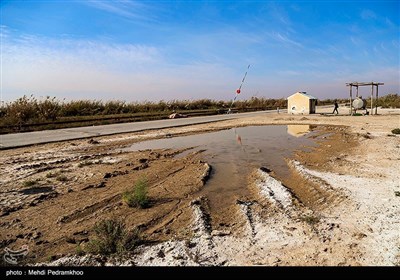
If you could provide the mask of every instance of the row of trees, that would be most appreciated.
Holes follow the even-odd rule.
[[[4,125],[31,124],[41,122],[50,122],[62,118],[86,116],[99,116],[127,114],[161,112],[169,113],[175,111],[223,109],[231,106],[230,101],[218,101],[207,99],[196,100],[192,101],[184,100],[179,100],[152,102],[148,101],[142,102],[133,102],[129,103],[122,101],[109,101],[105,102],[97,100],[74,100],[66,102],[65,100],[61,101],[53,97],[49,97],[39,100],[32,95],[28,96],[24,96],[12,102],[9,102],[0,108],[0,115],[1,119],[0,124]],[[263,109],[280,107],[284,108],[286,103],[284,99],[269,99],[253,97],[251,99],[238,101],[233,104],[233,108],[241,109],[248,108],[258,108]]]
[[[24,96],[12,102],[8,102],[0,108],[0,125],[12,125],[29,124],[41,122],[50,122],[62,118],[86,116],[97,116],[127,114],[161,112],[169,113],[173,111],[224,109],[231,107],[231,101],[218,101],[207,99],[196,100],[192,101],[184,100],[179,100],[152,102],[135,102],[129,103],[122,101],[109,101],[105,102],[96,100],[85,100],[61,101],[53,97],[49,97],[39,100],[32,95],[28,96]],[[286,108],[288,102],[284,99],[269,99],[261,97],[253,97],[249,99],[236,101],[233,105],[233,108],[242,109],[248,108],[267,109]],[[400,96],[397,94],[390,94],[385,96],[380,97],[378,101],[378,106],[400,108]],[[334,103],[335,99],[328,99],[324,100],[318,100],[318,105],[326,105]],[[338,102],[348,102],[348,99],[339,99]]]

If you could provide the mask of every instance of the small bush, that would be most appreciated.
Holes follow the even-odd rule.
[[[147,208],[149,205],[149,199],[147,194],[147,190],[148,186],[147,182],[145,179],[141,179],[136,182],[136,183],[133,189],[132,190],[128,190],[124,192],[122,198],[125,203],[130,207],[134,207]]]
[[[50,255],[47,257],[47,261],[49,262],[53,262],[52,261],[56,260],[57,257],[54,255]]]
[[[46,178],[53,178],[57,176],[57,174],[55,173],[50,172],[46,174]]]
[[[5,119],[10,122],[7,123],[17,125],[22,125],[39,119],[39,116],[37,108],[37,100],[32,95],[29,97],[25,95],[11,103],[6,104],[5,109]]]
[[[131,231],[127,231],[125,225],[122,221],[111,219],[107,219],[109,220],[104,220],[96,224],[93,229],[95,233],[95,239],[89,241],[86,247],[86,252],[94,254],[109,255],[117,253],[121,254],[126,252],[131,251],[141,242],[140,233],[138,229]]]
[[[400,96],[397,94],[392,93],[384,96],[379,97],[378,100],[378,106],[382,106],[382,108],[400,108]]]
[[[395,196],[400,197],[400,191],[395,191]]]
[[[393,129],[391,132],[394,134],[400,134],[400,128],[395,128],[397,129]]]
[[[37,184],[37,181],[32,180],[28,180],[23,183],[24,187],[29,187],[33,186]]]
[[[300,220],[305,222],[310,225],[314,225],[318,223],[320,219],[320,218],[315,216],[309,215],[307,215],[302,217],[301,216]]]
[[[85,253],[85,252],[81,245],[79,243],[75,249],[75,254],[79,256],[83,256]]]
[[[60,113],[61,107],[60,103],[55,97],[51,98],[50,96],[47,96],[46,99],[41,101],[37,102],[36,106],[39,113],[39,118],[40,116],[41,120],[48,121],[55,121],[59,115]]]
[[[69,181],[69,178],[64,175],[59,175],[56,179],[61,182],[65,182]]]

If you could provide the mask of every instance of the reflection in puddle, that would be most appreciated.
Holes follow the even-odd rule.
[[[295,137],[300,137],[305,135],[309,133],[310,131],[310,125],[287,125],[287,133]]]
[[[275,172],[278,177],[282,178],[289,175],[289,169],[284,159],[286,157],[290,157],[294,151],[302,148],[302,146],[314,146],[314,141],[308,137],[302,137],[298,132],[307,130],[307,132],[312,133],[310,126],[300,125],[298,129],[295,125],[290,125],[290,130],[288,126],[281,125],[277,126],[253,126],[237,128],[208,133],[139,142],[123,150],[128,151],[133,151],[149,149],[179,149],[193,147],[190,152],[201,150],[206,150],[203,154],[204,160],[212,166],[212,173],[210,179],[202,190],[198,195],[206,195],[209,200],[211,208],[222,208],[227,206],[240,196],[246,195],[247,175],[253,170],[262,166],[267,167]],[[295,138],[289,131],[296,131]]]

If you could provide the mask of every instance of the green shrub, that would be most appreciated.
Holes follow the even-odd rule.
[[[400,134],[400,128],[395,128],[397,129],[393,129],[391,132],[394,134]]]
[[[85,252],[81,245],[79,244],[78,244],[75,249],[75,254],[79,256],[83,256],[85,253]]]
[[[29,187],[33,186],[37,184],[37,181],[32,180],[28,180],[23,183],[24,187]]]
[[[397,94],[392,93],[384,96],[379,97],[378,100],[378,106],[382,106],[384,108],[400,108],[400,96]]]
[[[55,260],[56,260],[57,257],[54,255],[49,255],[47,258],[47,262],[51,262]]]
[[[59,175],[56,179],[61,182],[65,182],[69,181],[69,178],[64,175]]]
[[[305,215],[300,218],[300,220],[305,222],[310,225],[314,225],[318,223],[320,219],[320,218],[315,216],[309,215]]]
[[[125,191],[123,194],[122,198],[125,203],[130,207],[134,207],[147,208],[149,205],[149,199],[147,194],[147,190],[148,186],[147,182],[145,179],[141,179],[136,182],[136,183],[133,189]]]
[[[125,224],[121,221],[113,219],[107,219],[109,220],[104,220],[96,224],[93,229],[95,234],[95,238],[89,241],[85,248],[88,253],[105,255],[109,255],[117,253],[124,253],[133,250],[141,241],[140,232],[137,228],[132,231],[127,231]]]

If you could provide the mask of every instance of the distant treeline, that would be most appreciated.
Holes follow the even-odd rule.
[[[133,102],[129,103],[122,101],[112,101],[84,100],[61,101],[53,97],[49,97],[39,100],[32,95],[28,96],[24,96],[12,102],[9,102],[0,108],[1,125],[31,124],[40,122],[53,121],[62,118],[90,116],[98,116],[128,114],[143,113],[158,113],[162,112],[171,113],[174,111],[179,112],[199,110],[214,110],[228,109],[231,105],[231,101],[218,101],[207,99],[196,100],[192,101],[184,100],[179,100],[152,102],[148,101],[142,102]],[[241,109],[245,108],[270,109],[279,107],[284,109],[287,103],[285,99],[271,99],[252,97],[252,99],[236,101],[231,108]]]
[[[147,101],[143,102],[106,101],[90,100],[61,101],[53,97],[48,97],[44,99],[37,99],[33,95],[29,96],[24,96],[14,101],[4,104],[0,109],[0,125],[11,125],[32,124],[40,122],[49,122],[62,118],[67,118],[85,116],[98,116],[128,114],[143,113],[159,113],[161,112],[170,113],[174,111],[179,112],[198,110],[214,110],[228,109],[231,105],[231,101],[217,101],[208,99],[194,100],[179,100],[152,102]],[[246,100],[239,100],[234,103],[232,108],[239,109],[253,108],[260,110],[282,108],[287,108],[287,102],[285,98],[277,99],[269,99],[261,97],[253,97]],[[385,96],[380,97],[378,101],[378,106],[400,108],[400,96],[397,94],[390,94]],[[335,99],[328,99],[324,100],[318,100],[318,105],[326,105],[333,104]],[[340,103],[348,103],[348,99],[336,99]]]
[[[386,108],[400,108],[400,96],[397,94],[387,94],[389,95],[382,96],[378,98],[377,106],[379,107]],[[345,98],[347,99],[332,99],[318,100],[318,104],[316,105],[329,105],[334,104],[335,100],[336,101],[340,104],[349,104],[349,98]],[[367,107],[371,105],[371,101],[370,97],[366,96],[368,97],[363,97],[367,102]],[[374,104],[373,104],[375,107],[375,96],[374,99]],[[353,95],[353,101],[355,97]]]

